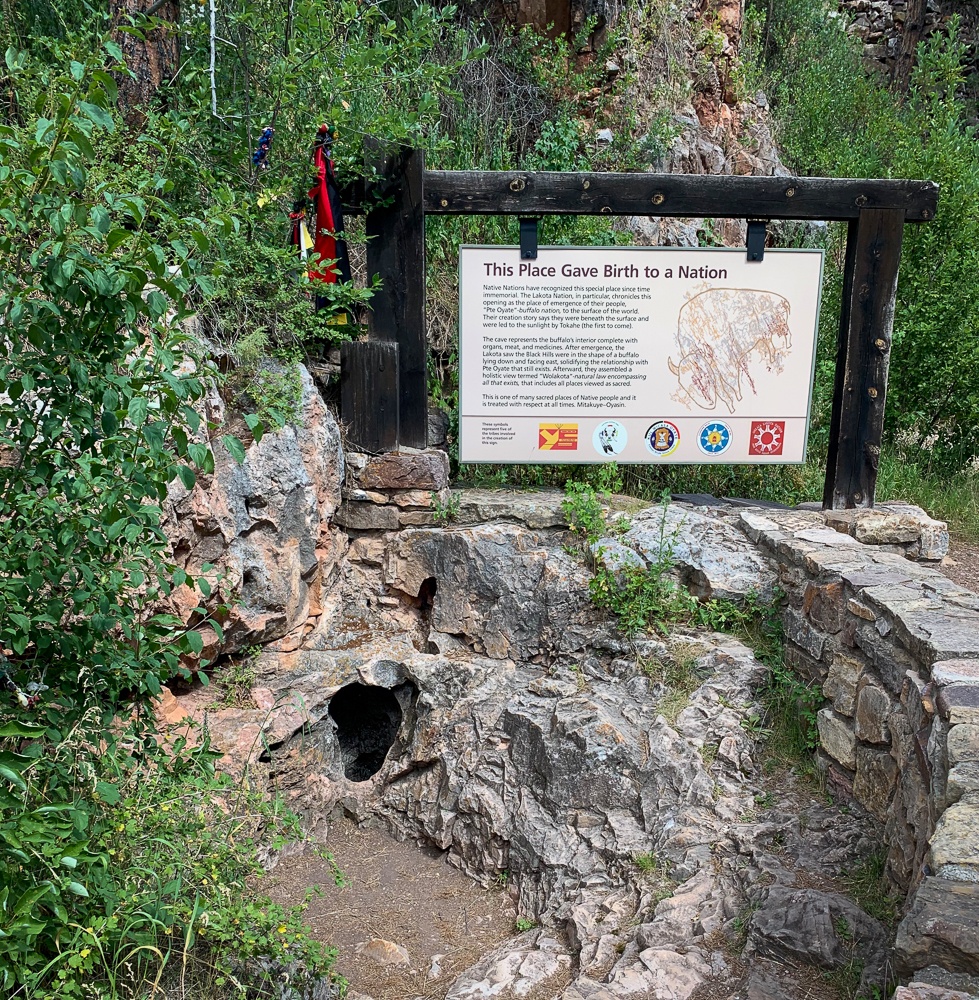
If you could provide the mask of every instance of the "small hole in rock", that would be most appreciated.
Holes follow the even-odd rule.
[[[402,719],[402,710],[394,694],[388,689],[354,683],[339,690],[330,701],[329,713],[336,724],[345,776],[352,781],[358,782],[367,780],[379,771],[397,735]]]
[[[434,600],[437,590],[437,580],[433,577],[429,577],[424,580],[419,589],[419,607],[424,611],[430,611],[434,605]]]

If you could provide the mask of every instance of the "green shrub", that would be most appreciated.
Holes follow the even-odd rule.
[[[906,226],[896,308],[885,427],[889,446],[927,469],[944,474],[967,467],[979,454],[979,396],[974,389],[979,382],[979,306],[972,292],[974,274],[979,263],[979,147],[975,141],[974,112],[961,98],[966,51],[957,17],[950,20],[945,29],[920,42],[909,95],[903,100],[863,68],[859,44],[846,33],[844,19],[824,4],[797,0],[767,6],[773,20],[751,37],[769,39],[768,67],[780,141],[789,165],[800,172],[833,176],[921,178],[940,184],[939,212],[932,223]],[[829,268],[816,399],[822,406],[816,421],[816,435],[824,434],[831,390],[839,295],[839,272]]]
[[[97,178],[98,142],[119,125],[112,109],[115,46],[108,40],[100,52],[58,66],[9,50],[5,58],[14,100],[35,109],[19,123],[0,126],[0,294],[0,381],[7,390],[0,400],[0,649],[8,649],[4,680],[22,704],[39,701],[31,716],[60,731],[97,703],[107,716],[159,692],[162,680],[178,671],[180,654],[201,652],[201,635],[158,613],[159,600],[171,586],[159,505],[172,478],[193,484],[194,468],[214,468],[205,428],[194,406],[215,372],[181,328],[190,294],[210,287],[193,254],[208,248],[222,221],[179,217],[154,195],[159,178],[148,178],[143,189],[118,189]],[[223,445],[240,456],[241,444],[227,436]]]
[[[210,750],[157,746],[146,725],[146,707],[166,679],[182,671],[181,655],[200,656],[204,641],[197,629],[158,611],[170,588],[187,583],[207,598],[210,586],[167,564],[168,544],[160,525],[160,504],[175,476],[192,487],[195,469],[213,471],[212,440],[241,460],[241,442],[202,421],[194,406],[217,373],[182,330],[191,299],[212,289],[200,260],[211,254],[215,236],[233,228],[230,218],[181,216],[157,196],[169,179],[147,168],[146,146],[171,151],[180,129],[143,134],[125,147],[112,142],[121,124],[112,106],[118,50],[109,38],[76,59],[46,60],[7,50],[8,94],[21,113],[0,128],[0,384],[0,664],[0,984],[5,996],[44,999],[137,996],[170,979],[184,985],[189,975],[210,977],[200,995],[245,997],[248,980],[268,983],[277,970],[266,961],[298,954],[312,975],[329,969],[330,956],[307,942],[297,911],[281,911],[246,893],[245,880],[258,874],[257,835],[287,832],[278,810],[215,776]],[[120,159],[116,186],[104,164],[103,138]]]
[[[259,837],[271,842],[300,836],[294,820],[260,795],[217,774],[207,742],[192,751],[181,742],[167,747],[133,733],[105,734],[93,712],[54,742],[42,730],[9,722],[1,730],[0,755],[0,980],[7,996],[35,1000],[149,995],[153,985],[193,984],[192,995],[235,998],[275,995],[272,988],[286,964],[298,961],[308,977],[328,975],[334,955],[310,940],[302,922],[303,904],[286,909],[271,904],[246,883],[262,874],[257,851]]]

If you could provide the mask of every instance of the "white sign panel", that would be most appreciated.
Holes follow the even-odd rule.
[[[537,260],[522,261],[517,247],[462,247],[460,254],[460,454],[461,462],[798,463],[804,462],[813,377],[823,255],[819,250],[767,250],[762,262],[747,262],[745,250],[648,248],[541,248]]]

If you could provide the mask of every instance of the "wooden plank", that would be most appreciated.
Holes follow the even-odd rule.
[[[635,173],[595,173],[459,171],[425,171],[425,211],[434,214],[600,214],[685,217],[771,218],[841,220],[857,218],[864,209],[899,209],[909,221],[927,221],[933,218],[937,205],[938,186],[929,181],[832,179],[807,177],[754,177]]]
[[[834,504],[835,470],[837,466],[840,446],[841,424],[843,413],[842,403],[845,387],[847,355],[849,344],[851,305],[857,241],[858,220],[851,220],[847,226],[840,318],[837,343],[833,398],[823,500],[824,509],[833,509]]]
[[[369,325],[370,339],[397,342],[400,392],[399,442],[410,447],[423,448],[427,447],[428,407],[428,355],[425,315],[425,251],[423,198],[424,154],[421,150],[385,149],[375,140],[365,140],[365,151],[381,178],[374,192],[367,191],[368,199],[381,187],[387,196],[388,205],[372,208],[366,217],[368,279],[380,277],[381,285],[372,298]]]
[[[837,380],[831,424],[831,436],[823,506],[834,509],[873,506],[880,451],[904,218],[903,211],[893,210],[864,210],[849,231],[837,367]]]
[[[345,426],[347,447],[374,454],[396,450],[399,442],[399,402],[398,347],[397,343],[374,341],[345,342],[341,346],[341,418]]]

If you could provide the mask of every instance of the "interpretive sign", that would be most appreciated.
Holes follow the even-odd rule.
[[[810,409],[823,258],[819,250],[768,250],[762,262],[747,262],[744,249],[602,248],[542,248],[534,260],[521,260],[519,248],[483,246],[460,249],[460,458],[461,462],[800,463],[804,461]]]

